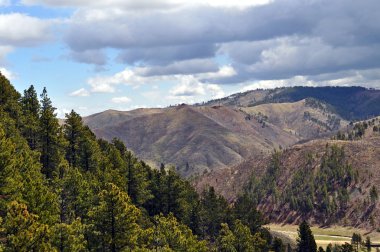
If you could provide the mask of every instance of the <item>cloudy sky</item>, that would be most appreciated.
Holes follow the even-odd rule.
[[[21,93],[32,83],[39,92],[46,86],[60,116],[72,109],[84,115],[108,109],[128,110],[138,107],[158,107],[185,102],[192,103],[220,97],[249,89],[296,85],[358,85],[380,89],[380,0],[374,0],[223,0],[101,0],[0,0],[0,71],[8,77]]]

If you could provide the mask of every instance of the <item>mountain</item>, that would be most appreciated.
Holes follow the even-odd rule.
[[[380,207],[377,194],[380,189],[380,133],[377,129],[380,125],[380,118],[375,118],[365,122],[368,126],[363,137],[356,140],[339,140],[321,139],[309,141],[301,144],[297,144],[280,152],[269,155],[254,155],[247,160],[235,166],[223,170],[213,171],[204,175],[193,183],[200,191],[209,186],[213,186],[215,190],[229,200],[234,201],[244,192],[248,193],[257,203],[260,210],[266,213],[271,222],[286,223],[298,223],[300,219],[307,218],[320,225],[335,224],[374,228],[380,224]],[[273,160],[278,160],[278,167],[274,169]],[[311,206],[302,205],[310,199]],[[261,197],[257,200],[257,196]]]
[[[305,99],[294,103],[274,104],[263,104],[253,107],[217,106],[196,106],[182,105],[160,109],[141,109],[125,112],[110,110],[84,118],[84,122],[94,131],[97,136],[109,140],[115,137],[120,139],[139,157],[145,160],[152,165],[158,167],[161,163],[174,165],[183,176],[196,176],[212,170],[226,169],[244,161],[254,153],[262,155],[270,153],[274,148],[284,148],[305,140],[329,135],[339,129],[346,127],[348,123],[325,104],[314,99]]]
[[[305,87],[299,86],[297,87],[289,87],[261,90],[255,90],[242,93],[238,93],[221,99],[209,101],[204,105],[220,105],[233,106],[252,107],[261,104],[275,103],[294,102],[308,98],[313,98],[330,105],[333,110],[342,117],[347,120],[361,120],[370,118],[379,115],[380,111],[380,90],[368,89],[361,87]]]

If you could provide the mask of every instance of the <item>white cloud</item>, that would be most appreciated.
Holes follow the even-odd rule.
[[[14,77],[13,73],[5,68],[1,67],[0,68],[1,75],[2,73],[8,80],[12,80]]]
[[[70,109],[64,108],[59,109],[59,107],[56,111],[57,113],[57,117],[63,119],[65,118],[66,114],[68,114],[72,111]]]
[[[176,97],[189,97],[206,96],[206,95],[213,99],[218,98],[222,98],[225,94],[221,87],[216,84],[206,84],[201,82],[193,76],[183,76],[180,83],[174,87],[169,91],[170,95]]]
[[[51,35],[50,29],[53,23],[51,20],[44,20],[19,13],[11,13],[9,14],[0,14],[0,44],[10,46],[30,46],[37,45],[50,39]]]
[[[202,78],[215,77],[213,78],[221,77],[224,75],[230,75],[233,70],[228,66],[223,66],[216,72],[212,72],[200,74],[177,74],[146,76],[141,76],[150,70],[150,68],[139,68],[139,67],[132,69],[128,68],[111,76],[98,76],[87,79],[87,83],[91,86],[91,92],[100,93],[115,93],[117,85],[129,85],[135,88],[139,87],[140,85],[149,83],[150,84],[155,85],[159,82],[176,82],[182,83],[183,87],[177,87],[178,90],[172,92],[194,93],[195,96],[198,91],[198,95],[202,95],[205,93],[199,89],[197,91],[196,83],[200,83]]]
[[[195,96],[204,95],[205,93],[204,85],[198,81],[195,77],[191,76],[186,76],[182,77],[181,83],[177,85],[169,91],[171,95],[176,96]]]
[[[123,96],[125,97],[115,97],[110,100],[114,103],[121,104],[130,103],[131,101],[131,99],[127,97]]]
[[[110,76],[99,76],[88,79],[88,84],[92,87],[91,92],[102,93],[111,93],[115,92],[115,88],[117,85],[124,84],[129,84],[134,85],[139,84],[140,81],[138,77],[136,77],[133,71],[129,69],[125,69],[124,71],[114,74],[116,75]]]
[[[201,73],[196,75],[198,78],[203,79],[217,79],[231,77],[236,75],[237,73],[233,67],[228,65],[227,65],[220,67],[218,71],[216,72]]]
[[[70,92],[70,96],[85,97],[90,95],[89,90],[88,92],[85,88],[81,88],[81,89],[74,91],[71,93]]]

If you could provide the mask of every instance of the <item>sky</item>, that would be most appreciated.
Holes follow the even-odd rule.
[[[60,118],[72,109],[84,116],[109,109],[126,110],[142,107],[163,107],[176,104],[201,102],[252,89],[299,85],[316,86],[361,86],[380,89],[380,0],[235,0],[105,0],[101,1],[85,0],[0,0],[0,71],[9,78],[19,93],[33,84],[39,93],[46,87]]]

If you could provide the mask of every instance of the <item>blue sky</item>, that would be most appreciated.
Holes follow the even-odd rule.
[[[237,92],[258,88],[299,85],[317,86],[328,85],[358,85],[375,88],[380,88],[380,2],[376,0],[359,1],[353,0],[338,0],[334,1],[320,0],[245,0],[235,1],[217,0],[199,1],[169,0],[105,0],[101,1],[81,0],[0,0],[0,71],[7,76],[20,92],[32,84],[40,91],[46,86],[60,117],[73,108],[83,116],[109,109],[127,110],[139,107],[161,107],[184,102],[193,103],[221,97]]]

